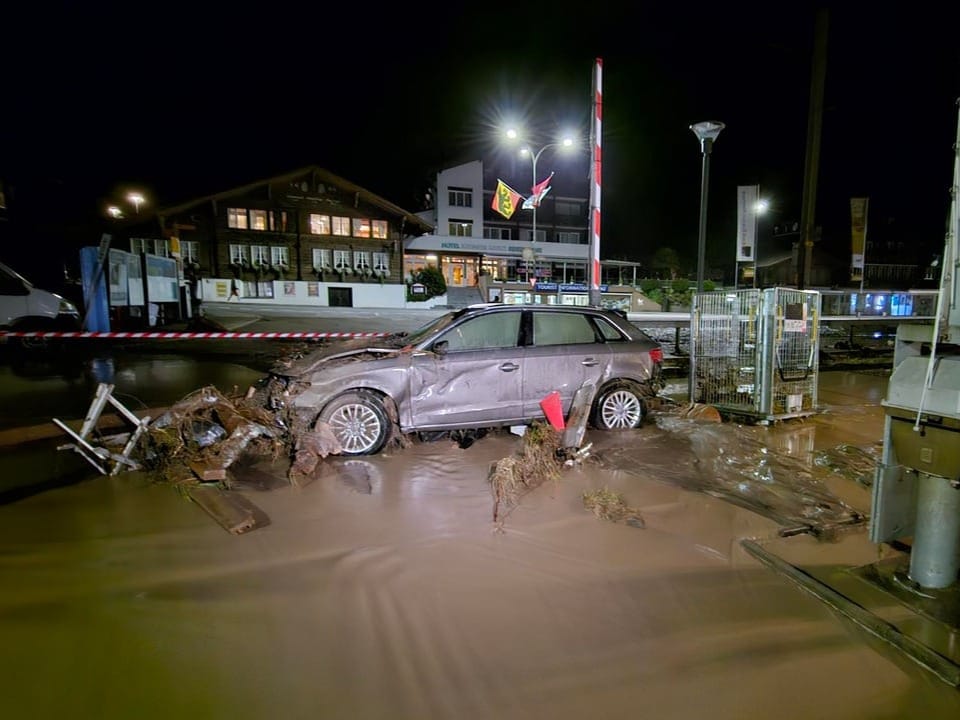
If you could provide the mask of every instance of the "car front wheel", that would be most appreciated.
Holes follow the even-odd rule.
[[[640,392],[636,387],[627,385],[616,385],[602,391],[598,397],[595,405],[593,421],[594,426],[602,430],[612,430],[631,429],[639,427],[646,414],[646,404]]]
[[[389,433],[389,421],[382,402],[376,395],[364,392],[352,392],[343,395],[330,402],[321,413],[318,419],[328,424],[341,446],[343,455],[370,455],[379,452],[386,443]]]

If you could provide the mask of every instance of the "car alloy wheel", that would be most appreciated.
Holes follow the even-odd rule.
[[[343,455],[368,455],[377,453],[384,445],[388,437],[389,425],[386,412],[380,399],[374,395],[362,392],[351,392],[336,398],[324,409],[319,418],[330,426],[331,431],[340,443]]]
[[[595,417],[595,425],[599,428],[605,430],[630,429],[639,427],[646,413],[644,401],[636,391],[626,386],[617,386],[602,392],[597,402]]]

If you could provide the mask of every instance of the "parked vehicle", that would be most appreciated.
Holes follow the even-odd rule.
[[[559,393],[565,416],[579,387],[590,382],[597,388],[589,421],[597,428],[607,430],[638,428],[646,415],[646,401],[662,389],[661,372],[663,355],[660,345],[616,311],[580,306],[540,306],[491,303],[450,311],[411,333],[335,342],[272,370],[270,404],[291,409],[302,425],[312,427],[317,420],[328,423],[347,456],[379,453],[395,430],[402,433],[499,427],[526,424],[545,417],[539,402],[554,390]]]
[[[81,326],[80,315],[75,305],[59,295],[36,287],[32,283],[8,266],[0,262],[0,329],[8,331],[30,331],[79,330]]]

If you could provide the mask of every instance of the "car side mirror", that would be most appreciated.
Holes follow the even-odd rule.
[[[447,353],[449,341],[447,340],[439,340],[433,344],[432,347],[433,352],[438,355],[444,355]]]

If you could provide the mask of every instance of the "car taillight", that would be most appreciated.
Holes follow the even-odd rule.
[[[663,352],[661,348],[650,349],[650,354],[651,360],[655,363],[662,363],[663,359]]]

